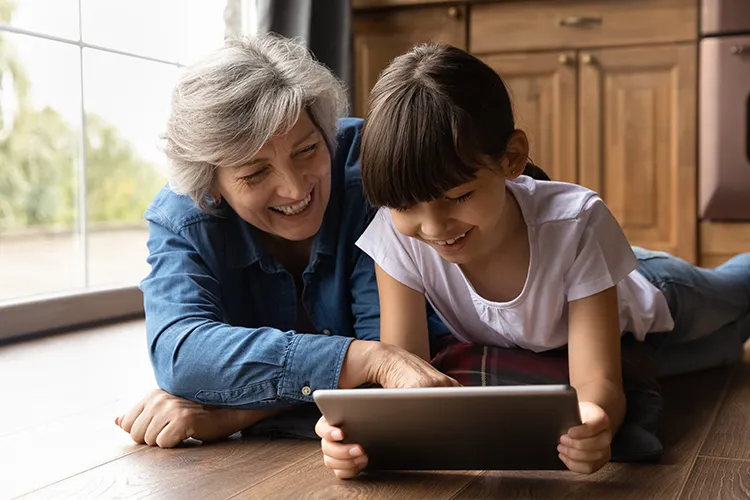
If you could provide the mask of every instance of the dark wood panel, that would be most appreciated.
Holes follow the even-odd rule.
[[[354,480],[339,480],[323,465],[322,454],[318,453],[285,470],[283,474],[275,476],[255,486],[241,495],[243,498],[274,499],[308,498],[325,499],[345,499],[358,500],[369,499],[378,500],[382,499],[399,500],[428,499],[433,500],[448,499],[475,478],[475,472],[420,472],[382,473],[363,476]]]
[[[680,499],[689,500],[719,499],[726,500],[732,499],[743,500],[750,498],[750,460],[742,460],[702,457],[699,457],[689,477]]]
[[[731,369],[721,369],[663,380],[663,390],[668,403],[665,410],[663,430],[661,436],[666,452],[659,464],[609,464],[597,473],[589,476],[577,475],[570,473],[486,472],[454,498],[472,500],[496,498],[511,499],[569,499],[594,498],[642,500],[646,498],[668,499],[674,497],[682,486],[713,417],[718,404],[731,374]]]
[[[254,440],[238,438],[209,445],[194,444],[168,450],[143,446],[140,452],[103,465],[23,497],[25,499],[69,499],[82,500],[98,498],[143,498],[167,500],[202,499],[226,499],[275,474],[318,451],[319,442],[292,440]]]
[[[742,459],[750,459],[750,365],[745,364],[740,366],[733,378],[726,398],[723,402],[716,419],[699,454],[705,456],[724,457]]]

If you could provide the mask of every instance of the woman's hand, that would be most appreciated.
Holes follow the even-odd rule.
[[[344,444],[339,442],[344,439],[343,431],[339,428],[331,426],[324,417],[321,417],[315,427],[316,434],[321,438],[321,444],[324,457],[324,463],[330,470],[331,468],[338,479],[349,479],[355,477],[367,466],[368,458],[360,445]]]
[[[279,409],[265,410],[245,410],[207,406],[174,396],[158,389],[153,391],[123,416],[116,418],[115,423],[128,433],[136,443],[169,448],[176,446],[189,437],[203,441],[211,441],[225,438],[279,412]]]
[[[558,449],[560,458],[571,471],[587,474],[594,473],[603,467],[611,459],[611,451],[610,447],[612,438],[610,427],[610,421],[604,410],[599,406],[590,402],[580,402],[579,406],[581,417],[582,425],[571,428],[566,435],[562,435]]]
[[[339,381],[339,388],[354,388],[367,383],[376,383],[385,388],[451,387],[460,385],[456,380],[442,373],[420,357],[398,347],[379,342],[369,341],[354,341],[350,346],[343,364]]]

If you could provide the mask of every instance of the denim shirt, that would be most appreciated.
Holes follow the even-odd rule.
[[[157,382],[166,392],[202,403],[247,408],[310,402],[313,390],[336,388],[346,351],[353,339],[379,340],[379,306],[373,261],[354,244],[374,213],[363,197],[359,164],[361,120],[351,118],[340,120],[336,149],[332,154],[331,196],[322,224],[313,242],[309,264],[303,274],[303,305],[316,331],[297,332],[297,294],[293,276],[259,245],[258,231],[227,206],[220,217],[205,214],[186,196],[177,195],[166,187],[154,198],[145,215],[149,222],[148,259],[152,271],[139,285],[144,294],[148,347]]]

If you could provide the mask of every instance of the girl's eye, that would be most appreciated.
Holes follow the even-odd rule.
[[[446,200],[451,202],[454,203],[460,203],[464,202],[469,199],[472,195],[474,191],[470,191],[466,193],[465,194],[455,198],[446,198]]]

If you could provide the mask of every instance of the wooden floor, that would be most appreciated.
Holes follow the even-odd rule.
[[[282,499],[304,498],[441,499],[568,499],[750,499],[750,364],[663,381],[669,403],[662,437],[668,452],[660,464],[610,464],[594,476],[579,476],[571,473],[453,472],[380,474],[353,481],[338,481],[323,467],[318,442],[254,440],[239,438],[212,445],[190,444],[177,449],[164,450],[134,445],[112,420],[155,386],[146,355],[142,321],[133,322],[0,348],[0,498],[24,498],[87,499],[92,498],[227,499],[231,498]]]

